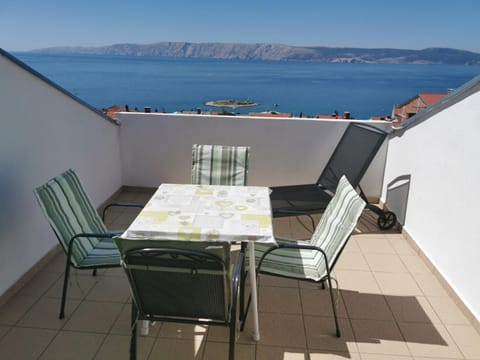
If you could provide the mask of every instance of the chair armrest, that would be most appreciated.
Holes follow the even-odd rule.
[[[104,221],[107,210],[111,207],[131,207],[142,208],[146,205],[145,204],[137,203],[117,202],[116,202],[108,204],[103,210],[102,215],[102,221]]]

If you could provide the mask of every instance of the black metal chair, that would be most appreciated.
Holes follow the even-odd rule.
[[[350,123],[344,133],[316,183],[312,184],[294,185],[272,187],[271,200],[274,217],[308,215],[312,221],[312,228],[316,228],[311,214],[322,213],[332,198],[340,178],[345,175],[352,186],[360,191],[360,196],[368,203],[366,207],[378,215],[377,225],[383,230],[391,229],[396,224],[396,215],[390,211],[384,211],[373,204],[369,204],[366,197],[359,184],[370,164],[387,136],[386,132],[368,124]]]
[[[237,306],[241,273],[244,260],[243,252],[239,253],[232,271],[230,264],[230,244],[221,242],[185,241],[131,240],[114,238],[121,253],[122,265],[127,274],[132,292],[132,329],[130,349],[130,359],[136,359],[136,320],[160,321],[229,326],[230,334],[229,359],[234,360],[237,326]]]

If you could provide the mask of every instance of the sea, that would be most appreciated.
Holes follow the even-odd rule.
[[[413,64],[373,64],[234,60],[91,55],[54,55],[27,53],[12,53],[18,58],[43,75],[81,99],[98,109],[106,108],[114,104],[142,110],[148,105],[153,111],[170,112],[195,110],[218,111],[222,109],[205,106],[206,101],[229,99],[249,100],[259,104],[253,107],[233,109],[238,113],[273,111],[305,116],[349,112],[355,119],[367,119],[373,116],[391,115],[393,104],[401,103],[421,92],[445,93],[462,85],[480,74],[480,66]]]

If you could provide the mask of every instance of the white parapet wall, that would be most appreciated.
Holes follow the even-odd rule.
[[[0,296],[8,289],[38,261],[59,243],[56,239],[36,201],[33,192],[34,188],[69,168],[75,168],[92,200],[97,207],[122,186],[118,131],[119,127],[46,80],[8,54],[1,52],[0,57],[0,124]]]
[[[479,141],[480,129],[480,80],[477,79],[450,96],[442,103],[426,112],[413,118],[404,130],[396,132],[389,142],[389,148],[385,172],[385,184],[384,197],[388,198],[386,187],[399,178],[399,187],[404,186],[403,199],[395,199],[403,204],[391,204],[406,206],[404,228],[478,320],[480,316],[480,288],[478,284],[480,269],[478,258],[480,251],[480,237],[478,229],[480,189]]]
[[[117,117],[121,123],[120,138],[124,185],[155,187],[162,183],[190,183],[191,149],[193,144],[247,145],[251,147],[249,174],[249,184],[268,186],[315,183],[349,122],[341,120],[335,120],[260,118],[244,116],[220,116],[169,114],[119,113]],[[368,196],[379,198],[381,193],[386,149],[386,145],[379,153],[362,182]],[[370,122],[389,130],[390,123]]]

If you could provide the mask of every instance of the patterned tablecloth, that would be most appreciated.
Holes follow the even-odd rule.
[[[130,239],[198,240],[219,241],[250,241],[275,244],[272,227],[271,207],[268,187],[171,184],[162,184],[122,237]]]

